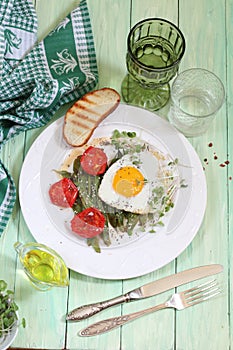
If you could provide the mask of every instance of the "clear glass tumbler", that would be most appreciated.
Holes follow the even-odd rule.
[[[224,87],[220,79],[213,73],[205,69],[197,68],[191,68],[179,74],[174,81],[171,88],[171,103],[168,118],[171,124],[172,124],[187,137],[199,136],[207,131],[217,112],[221,107],[224,101],[225,93]]]
[[[140,21],[132,28],[128,36],[127,43],[127,50],[126,61],[128,73],[122,82],[121,91],[123,99],[127,103],[142,107],[154,111],[158,110],[164,106],[168,102],[170,95],[170,89],[169,82],[176,74],[178,70],[180,62],[185,52],[185,40],[181,31],[173,24],[165,19],[157,18],[151,18]]]

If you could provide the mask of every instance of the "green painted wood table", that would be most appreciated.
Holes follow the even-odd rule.
[[[233,90],[232,86],[233,68],[232,22],[233,0],[143,0],[88,0],[96,50],[99,73],[98,87],[111,87],[120,92],[121,83],[126,73],[126,65],[125,60],[127,35],[131,27],[140,20],[147,17],[162,17],[178,25],[186,37],[186,51],[180,67],[180,71],[193,67],[201,67],[213,71],[221,78],[226,90],[226,101],[205,135],[188,139],[194,147],[204,168],[207,182],[207,205],[204,219],[197,234],[189,246],[173,261],[155,271],[140,277],[123,280],[107,280],[90,277],[70,270],[70,288],[55,288],[47,292],[40,292],[34,289],[25,278],[13,247],[15,241],[29,242],[34,240],[28,229],[21,212],[19,201],[16,202],[12,215],[3,235],[0,239],[0,278],[7,280],[10,288],[15,288],[16,300],[20,308],[20,315],[26,319],[26,329],[20,327],[18,335],[12,346],[14,349],[29,348],[33,349],[118,350],[227,350],[233,347],[232,291],[233,267],[232,263],[233,229],[232,203],[233,199],[232,165],[233,129],[232,109]],[[66,323],[64,317],[67,311],[77,306],[114,297],[143,284],[185,269],[212,263],[221,263],[224,267],[224,272],[219,278],[222,284],[223,292],[221,297],[180,312],[169,310],[161,311],[142,318],[106,334],[90,338],[82,338],[77,335],[78,331],[91,322],[87,320],[76,323]],[[42,131],[38,129],[17,136],[5,145],[1,152],[1,158],[13,176],[17,186],[22,165],[24,158],[33,142]],[[77,5],[76,0],[34,0],[39,22],[39,37],[43,38],[67,13]],[[171,292],[166,293],[141,301],[111,308],[100,315],[94,316],[90,321],[94,321],[139,310],[163,301]],[[69,106],[64,106],[56,114],[53,120],[63,115]],[[167,108],[157,112],[163,118],[167,118]],[[44,230],[42,225],[38,230]]]

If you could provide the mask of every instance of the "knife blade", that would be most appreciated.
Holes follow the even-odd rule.
[[[153,296],[187,283],[212,275],[217,274],[223,271],[223,266],[219,264],[213,264],[209,265],[206,265],[193,268],[168,276],[152,282],[148,283],[125,294],[109,300],[81,306],[75,309],[68,313],[66,319],[72,321],[80,321],[88,318],[112,306],[120,304],[125,302],[129,302]]]

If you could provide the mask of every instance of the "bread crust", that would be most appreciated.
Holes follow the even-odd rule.
[[[76,147],[83,146],[90,138],[97,126],[111,113],[116,109],[120,102],[120,96],[118,92],[112,88],[104,87],[104,88],[92,91],[86,94],[80,99],[73,104],[71,108],[67,111],[64,119],[63,130],[63,136],[66,142],[71,146]]]

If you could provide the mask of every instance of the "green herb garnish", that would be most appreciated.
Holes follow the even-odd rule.
[[[17,313],[18,307],[14,300],[14,292],[12,291],[7,289],[7,284],[4,280],[0,280],[0,338],[10,332],[13,328],[14,327],[19,325]],[[25,319],[22,319],[22,325],[25,329],[26,324]]]

